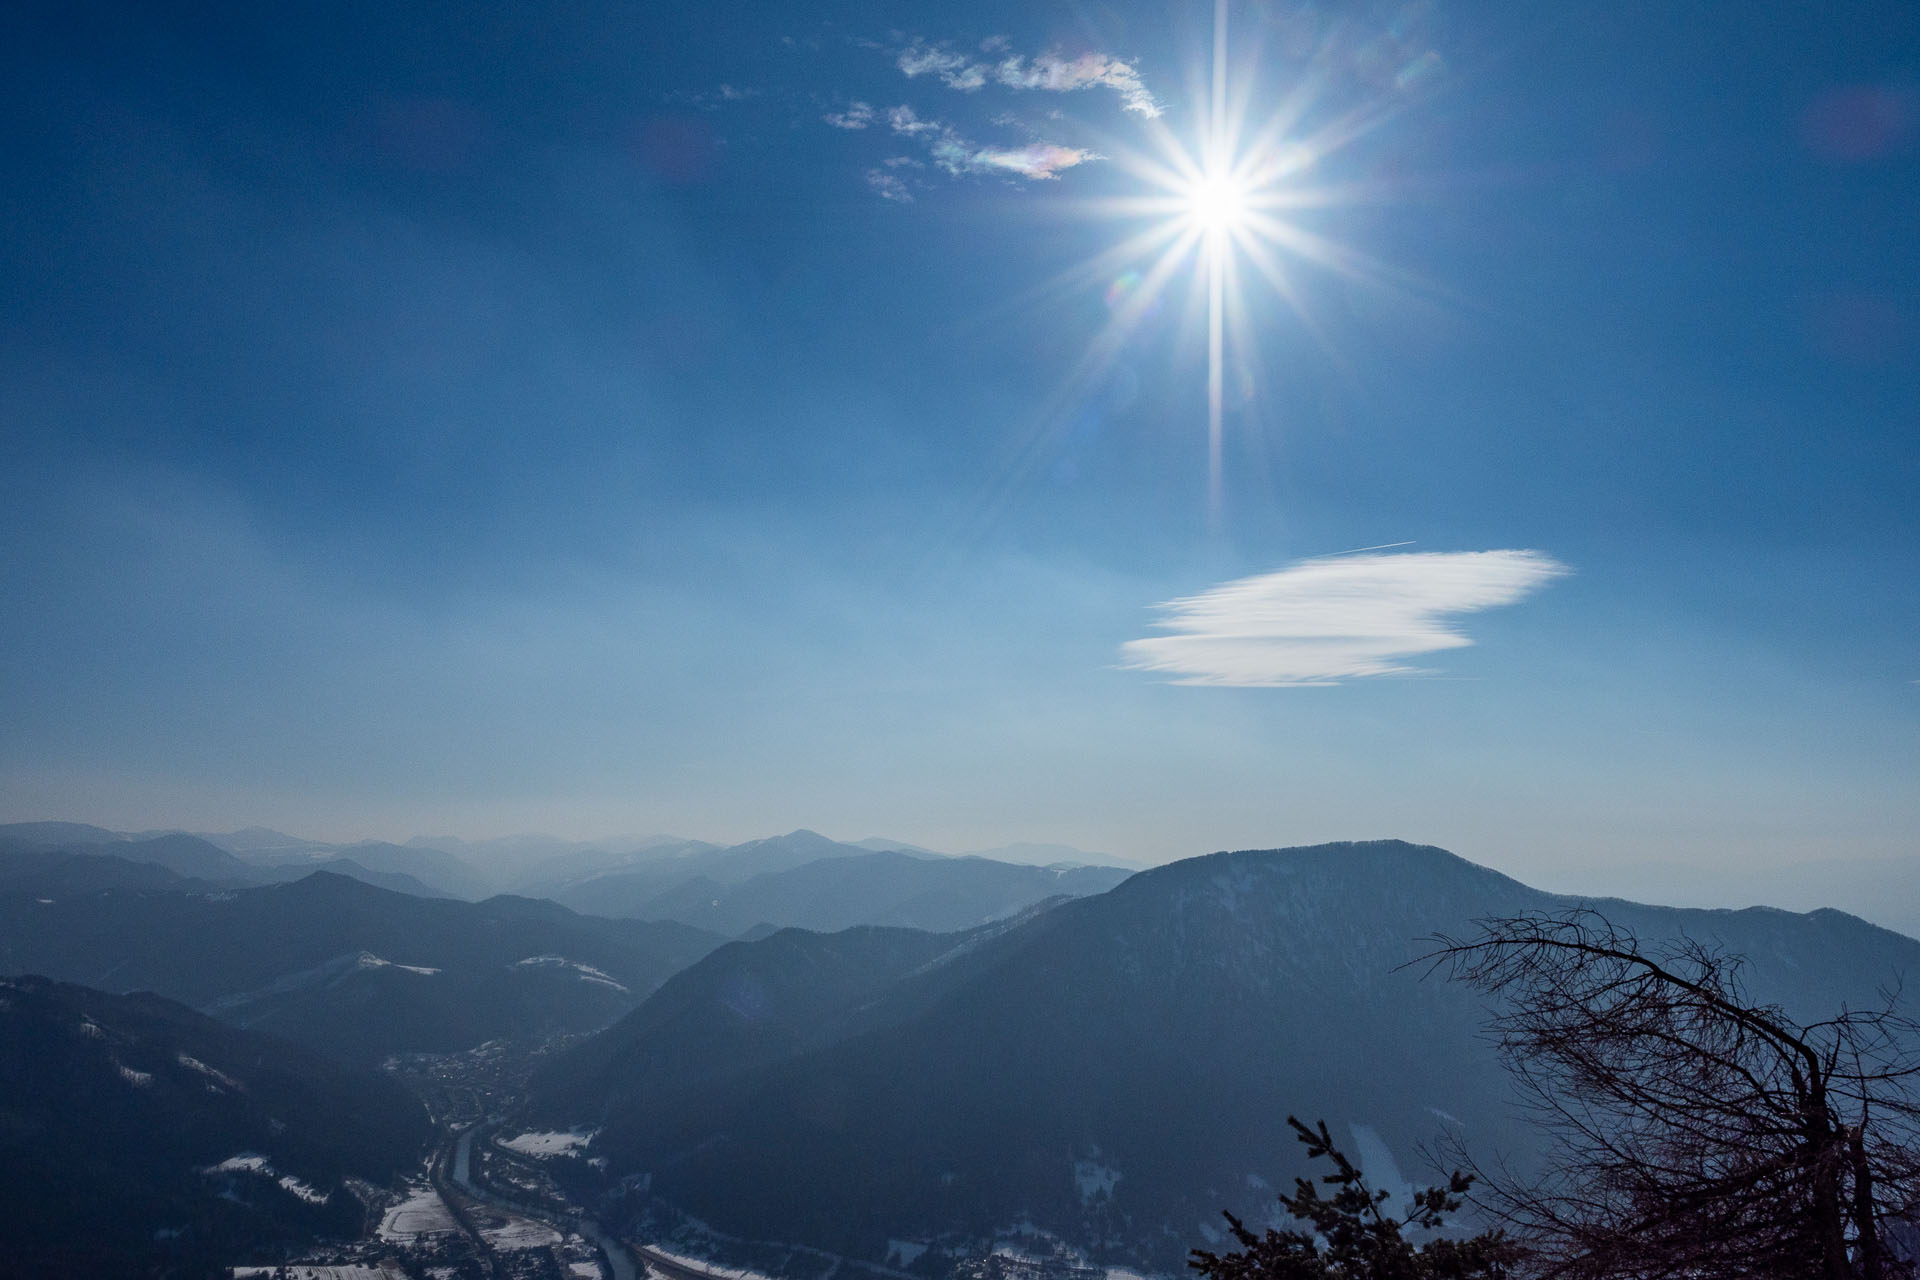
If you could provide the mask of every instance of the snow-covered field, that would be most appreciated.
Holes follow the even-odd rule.
[[[481,1233],[492,1248],[502,1251],[509,1251],[542,1248],[560,1243],[563,1236],[543,1223],[516,1217],[507,1220],[503,1225],[483,1228]]]
[[[403,1244],[415,1242],[425,1237],[455,1233],[459,1229],[437,1191],[428,1185],[415,1184],[410,1187],[409,1197],[390,1208],[384,1216],[378,1231],[380,1239]]]
[[[709,1260],[676,1253],[655,1245],[646,1245],[645,1252],[655,1254],[678,1266],[724,1280],[768,1280],[762,1273],[744,1269],[727,1267]]]
[[[544,1157],[570,1154],[584,1148],[594,1136],[594,1132],[524,1132],[509,1140],[500,1141],[499,1146],[529,1156]]]
[[[291,1280],[398,1280],[406,1273],[381,1266],[377,1267],[357,1264],[343,1265],[319,1265],[289,1264],[283,1273],[277,1267],[262,1267],[240,1266],[232,1268],[232,1275],[237,1278],[269,1278],[284,1274]]]

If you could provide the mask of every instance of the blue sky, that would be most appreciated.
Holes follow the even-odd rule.
[[[1717,869],[1813,856],[1908,854],[1920,825],[1920,436],[1920,14],[1904,3],[1854,5],[1843,24],[1804,4],[1231,4],[1228,85],[1247,139],[1281,111],[1282,296],[1240,258],[1223,368],[1219,496],[1209,495],[1205,262],[1181,262],[1143,306],[1155,254],[1111,251],[1172,217],[1125,211],[1158,188],[1140,161],[1205,129],[1213,5],[634,5],[12,6],[1,39],[0,469],[0,817],[223,829],[256,821],[321,836],[669,830],[727,840],[804,826],[952,848],[1052,839],[1151,861],[1214,849],[1394,835],[1436,843],[1548,885],[1651,860]]]

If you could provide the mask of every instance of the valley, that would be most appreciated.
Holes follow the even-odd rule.
[[[902,873],[935,857],[844,856],[812,837],[753,844],[737,873],[773,910],[818,910],[821,875],[850,924],[829,931],[758,923],[731,939],[688,923],[589,915],[553,902],[500,894],[476,903],[397,892],[322,869],[294,882],[226,888],[155,883],[95,854],[17,859],[0,892],[5,968],[53,977],[12,979],[11,1011],[101,1082],[90,1095],[61,1090],[22,1057],[0,1102],[0,1143],[55,1159],[106,1132],[151,1133],[153,1185],[175,1188],[150,1206],[118,1189],[101,1201],[197,1265],[382,1268],[432,1280],[625,1280],[649,1272],[682,1280],[1066,1280],[1178,1274],[1189,1249],[1219,1244],[1223,1209],[1253,1223],[1282,1223],[1272,1192],[1303,1172],[1286,1117],[1326,1117],[1377,1185],[1398,1196],[1432,1175],[1421,1153],[1444,1145],[1524,1166],[1543,1151],[1483,1033],[1484,1003],[1419,964],[1436,939],[1488,918],[1594,909],[1644,939],[1697,938],[1744,957],[1752,992],[1801,1019],[1871,1003],[1899,973],[1920,971],[1920,943],[1837,912],[1680,909],[1549,895],[1436,848],[1389,841],[1211,854],[1136,873],[1098,892],[995,900],[988,919],[946,932],[895,925]],[[54,1261],[85,1220],[71,1218],[33,1244]],[[259,1064],[284,1061],[300,1082],[269,1088]],[[708,847],[687,884],[730,872]],[[158,1138],[169,1129],[205,1135],[174,1154]],[[154,989],[157,996],[92,991],[75,981]],[[129,1266],[147,1250],[134,1234],[119,1245]]]

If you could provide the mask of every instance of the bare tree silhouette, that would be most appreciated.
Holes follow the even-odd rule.
[[[1769,1276],[1815,1280],[1897,1280],[1914,1275],[1912,1229],[1920,1192],[1920,1102],[1915,1091],[1920,1027],[1895,1011],[1892,992],[1880,1007],[1802,1025],[1776,1006],[1756,1005],[1745,995],[1739,957],[1688,939],[1652,948],[1594,912],[1488,919],[1477,938],[1439,937],[1427,963],[1497,999],[1490,1029],[1532,1112],[1557,1141],[1544,1174],[1529,1179],[1473,1166],[1485,1190],[1477,1199],[1530,1247],[1541,1274],[1575,1280],[1728,1280]]]

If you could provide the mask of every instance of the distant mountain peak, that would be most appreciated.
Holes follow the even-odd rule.
[[[258,825],[250,825],[229,833],[229,837],[237,839],[244,838],[250,840],[268,840],[289,844],[305,844],[311,842],[284,832]]]

